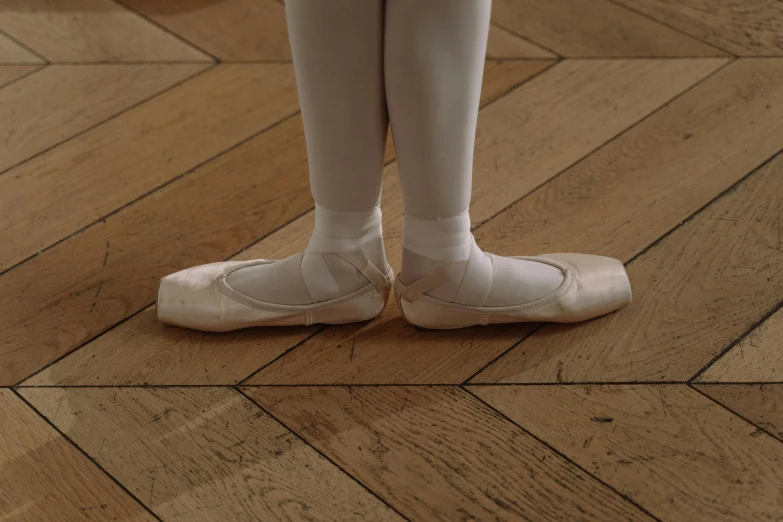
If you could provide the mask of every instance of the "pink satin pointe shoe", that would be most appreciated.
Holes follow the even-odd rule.
[[[158,319],[165,324],[212,332],[224,332],[248,327],[322,324],[338,324],[368,320],[380,314],[386,304],[393,276],[391,269],[387,264],[384,272],[367,259],[360,249],[352,252],[329,254],[298,254],[281,261],[263,260],[212,263],[183,270],[165,277],[160,282],[157,300]],[[257,277],[258,269],[249,276],[243,276],[242,269],[267,265],[264,270],[265,295],[253,297],[236,289],[236,283],[244,277]]]
[[[579,322],[615,311],[630,303],[632,297],[630,283],[623,264],[619,260],[599,256],[569,253],[548,254],[539,256],[515,258],[549,264],[561,270],[564,276],[562,284],[552,292],[531,302],[510,306],[484,306],[492,288],[498,257],[474,248],[468,260],[450,263],[429,275],[407,285],[403,284],[398,276],[394,288],[397,305],[406,321],[417,326],[432,329],[450,329],[481,325],[521,322]],[[446,284],[451,284],[456,291],[453,301],[442,300],[427,294]]]

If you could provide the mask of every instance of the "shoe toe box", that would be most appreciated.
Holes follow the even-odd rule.
[[[572,271],[574,280],[568,293],[564,298],[561,303],[567,314],[564,318],[569,322],[589,319],[615,311],[629,304],[632,298],[631,285],[624,265],[617,259],[601,256],[582,254],[551,254],[546,257],[565,265]]]
[[[157,297],[157,311],[158,319],[163,323],[193,328],[220,330],[222,311],[223,296],[218,289],[216,282],[226,269],[235,264],[231,262],[222,262],[202,265],[180,271],[169,275],[161,279]]]

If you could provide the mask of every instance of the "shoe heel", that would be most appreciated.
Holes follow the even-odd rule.
[[[422,296],[414,302],[404,300],[396,283],[394,289],[395,300],[401,315],[406,322],[417,327],[428,329],[456,329],[487,324],[486,318],[476,312],[459,310],[455,308],[443,306],[426,296]]]
[[[401,300],[402,300],[401,294],[397,290],[395,285],[394,291],[394,295],[396,304],[402,318],[408,323],[415,326],[407,317],[403,308]]]

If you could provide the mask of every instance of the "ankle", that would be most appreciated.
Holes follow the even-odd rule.
[[[336,253],[353,251],[382,237],[382,214],[379,206],[366,211],[358,212],[348,212],[334,211],[315,205],[315,224],[313,232],[305,253]]]
[[[403,250],[402,267],[400,275],[402,284],[408,284],[425,276],[441,268],[450,262],[467,260],[474,244],[473,236],[470,230],[470,218],[467,211],[459,215],[435,220],[426,220],[405,216],[403,222]]]

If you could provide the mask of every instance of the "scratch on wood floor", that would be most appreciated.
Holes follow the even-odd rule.
[[[357,327],[353,327],[352,339],[352,343],[350,355],[350,359],[351,363],[354,360],[355,350],[356,341]]]
[[[97,303],[97,299],[101,291],[103,283],[103,281],[100,281],[96,293],[94,297],[94,301],[90,309],[90,313],[92,313]]]
[[[663,412],[664,416],[667,416],[667,408],[666,406],[664,397],[663,392],[664,391],[660,390],[659,391]]]
[[[62,395],[55,410],[55,412],[51,419],[52,424],[56,424],[56,420],[58,416],[63,400],[65,399],[65,395]],[[48,443],[54,433],[57,433],[53,430],[51,430],[47,439],[47,443]]]
[[[153,416],[149,423],[152,423],[160,421],[162,419],[167,417],[172,410],[173,412],[173,408],[167,408],[162,412]]]
[[[405,397],[402,404],[400,411],[398,413],[398,417],[400,417],[404,411],[405,407],[407,403],[407,397]]]

